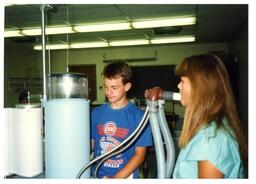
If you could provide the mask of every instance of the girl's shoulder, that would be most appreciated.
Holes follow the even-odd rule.
[[[222,127],[217,128],[216,122],[213,121],[203,128],[201,128],[199,132],[190,140],[186,147],[185,147],[187,152],[191,155],[200,155],[204,157],[207,157],[211,155],[220,154],[227,154],[227,152],[237,151],[238,149],[238,144],[236,140],[232,135],[226,128]]]
[[[202,127],[199,131],[195,136],[194,139],[200,142],[202,141],[204,143],[213,143],[217,144],[227,142],[231,142],[236,141],[233,135],[233,131],[230,129],[226,120],[223,120],[223,125],[219,127],[217,127],[217,125],[216,121],[213,121]]]
[[[241,163],[240,157],[239,148],[238,144],[236,140],[225,126],[217,128],[216,122],[213,121],[209,124],[203,128],[192,138],[186,146],[183,151],[183,159],[185,160],[194,161],[207,160],[209,161],[222,172],[228,175],[229,171],[231,171],[233,166],[235,167],[234,163],[238,163],[237,164],[239,168]]]

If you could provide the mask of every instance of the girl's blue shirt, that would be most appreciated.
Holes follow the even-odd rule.
[[[217,128],[216,122],[214,121],[200,129],[198,132],[181,151],[176,162],[175,167],[173,174],[173,178],[198,178],[198,161],[208,160],[212,164],[220,171],[224,174],[224,178],[243,178],[244,176],[243,164],[242,163],[239,151],[239,147],[232,130],[228,127],[228,123],[225,117],[223,123],[223,127]]]

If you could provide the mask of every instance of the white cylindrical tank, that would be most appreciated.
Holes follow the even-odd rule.
[[[45,162],[46,166],[45,175],[46,178],[75,178],[78,173],[83,166],[90,161],[90,136],[89,105],[89,101],[84,99],[55,99],[57,100],[52,100],[45,103]],[[85,176],[89,177],[89,169],[85,174]]]
[[[32,177],[41,174],[43,171],[43,141],[42,137],[43,127],[43,116],[42,109],[39,104],[31,104],[23,105],[25,104],[16,105],[16,108],[10,108],[6,109],[7,117],[7,135],[8,155],[7,160],[9,173],[13,173],[21,176],[28,177]]]
[[[90,131],[89,100],[85,99],[85,93],[87,96],[87,89],[88,87],[84,76],[80,74],[53,74],[48,80],[48,100],[44,102],[45,124],[45,178],[75,178],[83,166],[90,161]],[[90,178],[90,170],[87,170],[82,177],[85,178]]]

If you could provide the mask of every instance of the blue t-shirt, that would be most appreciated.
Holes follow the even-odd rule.
[[[239,148],[237,141],[236,141],[232,132],[227,125],[227,121],[225,118],[224,123],[225,128],[221,127],[217,129],[216,122],[212,122],[208,125],[202,128],[180,152],[179,156],[177,160],[173,174],[173,178],[198,178],[198,161],[207,160],[212,164],[220,171],[224,174],[224,178],[241,178],[244,176],[243,165],[240,157]]]
[[[120,109],[112,109],[109,103],[103,105],[94,109],[91,116],[92,128],[92,138],[94,141],[94,158],[95,158],[111,150],[115,147],[121,143],[136,129],[142,118],[144,113],[143,111],[133,104],[129,102],[126,106]],[[113,176],[126,165],[129,160],[134,156],[136,147],[146,147],[152,145],[152,140],[151,131],[149,123],[146,128],[131,147],[126,150],[122,153],[118,155],[112,157],[105,161],[101,166],[97,174],[98,177],[100,178],[104,176]],[[133,174],[133,178],[139,178],[139,173],[137,168]],[[95,171],[95,166],[92,170]]]

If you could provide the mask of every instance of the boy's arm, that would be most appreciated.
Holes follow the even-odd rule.
[[[135,153],[133,157],[130,160],[125,166],[124,168],[123,168],[118,172],[111,178],[125,178],[129,177],[129,175],[135,171],[143,162],[145,158],[146,152],[146,147],[136,147],[135,149]],[[107,176],[106,178],[108,178]]]

